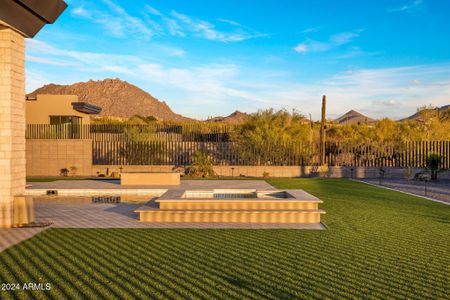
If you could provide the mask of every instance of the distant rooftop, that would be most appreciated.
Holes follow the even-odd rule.
[[[97,106],[84,102],[73,102],[72,105],[75,110],[82,113],[89,114],[98,114],[102,111],[101,107]]]

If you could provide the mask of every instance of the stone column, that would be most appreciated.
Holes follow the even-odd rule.
[[[14,197],[23,195],[25,191],[25,99],[25,71],[24,67],[25,57],[25,42],[23,36],[10,28],[0,25],[0,227],[11,227],[13,220],[12,210]]]

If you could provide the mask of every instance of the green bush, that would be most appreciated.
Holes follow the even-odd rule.
[[[430,171],[431,175],[431,180],[436,180],[437,178],[438,173],[440,170],[440,166],[442,161],[442,157],[438,154],[434,153],[428,156],[426,160],[427,167]]]
[[[213,164],[211,160],[206,153],[205,153],[201,151],[196,151],[193,155],[192,159],[192,163],[186,170],[186,174],[190,176],[197,177],[210,177],[215,176],[215,173],[213,169]]]

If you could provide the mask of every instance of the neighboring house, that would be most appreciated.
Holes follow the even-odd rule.
[[[101,108],[97,106],[84,102],[79,102],[77,95],[55,95],[39,94],[36,96],[26,96],[26,124],[49,124],[53,125],[64,124],[77,125],[86,124],[90,124],[90,116],[101,113]]]

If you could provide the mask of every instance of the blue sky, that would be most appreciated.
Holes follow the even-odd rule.
[[[328,95],[328,117],[335,118],[352,108],[376,118],[384,117],[399,118],[412,114],[421,105],[442,106],[450,102],[450,0],[374,0],[370,1],[330,0],[315,1],[285,0],[272,1],[266,0],[189,1],[177,0],[68,0],[69,7],[55,24],[46,26],[35,39],[27,41],[27,92],[47,83],[68,84],[91,79],[120,78],[138,86],[169,105],[177,113],[201,119],[211,116],[231,114],[234,110],[250,112],[269,107],[291,109],[319,118],[321,95]]]

